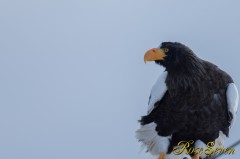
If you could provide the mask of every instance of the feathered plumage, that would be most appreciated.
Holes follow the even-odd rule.
[[[221,145],[225,136],[228,136],[230,127],[232,122],[235,118],[238,104],[238,91],[231,77],[225,72],[220,69],[215,65],[207,61],[202,60],[195,55],[191,49],[180,43],[164,42],[160,47],[149,50],[145,55],[145,61],[154,61],[165,68],[165,72],[162,74],[154,85],[151,92],[149,100],[149,106],[147,115],[143,116],[140,121],[141,127],[137,132],[137,139],[142,142],[153,155],[157,155],[162,152],[170,154],[175,146],[181,141],[194,140],[197,146],[205,144],[209,142],[216,141]],[[200,157],[205,157],[204,154]]]

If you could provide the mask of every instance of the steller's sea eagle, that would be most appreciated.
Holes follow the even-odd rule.
[[[178,144],[183,141],[194,141],[193,148],[206,148],[209,142],[214,142],[214,148],[221,147],[226,136],[229,136],[229,130],[232,125],[235,118],[238,105],[238,91],[231,77],[225,72],[215,65],[196,56],[190,48],[178,42],[163,42],[160,47],[151,49],[144,54],[144,62],[151,61],[155,61],[156,64],[163,66],[165,70],[159,77],[155,84],[153,85],[149,99],[147,114],[141,118],[140,122],[141,126],[136,132],[136,137],[147,149],[147,151],[154,155],[158,155],[160,159],[165,159],[170,158],[175,155],[173,152]],[[204,158],[208,155],[199,152],[181,157],[189,159],[193,157],[195,159]],[[176,156],[171,158],[178,158]]]

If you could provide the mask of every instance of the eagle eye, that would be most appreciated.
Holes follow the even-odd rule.
[[[164,48],[164,51],[165,53],[169,51],[169,49],[168,48]]]

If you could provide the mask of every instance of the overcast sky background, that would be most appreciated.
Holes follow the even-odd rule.
[[[150,155],[140,151],[140,145],[135,138],[135,130],[139,127],[137,120],[146,113],[148,98],[152,86],[163,69],[153,63],[144,64],[143,57],[146,50],[157,46],[164,41],[178,41],[187,45],[200,57],[216,64],[232,76],[239,89],[240,87],[240,65],[239,61],[240,31],[240,2],[236,0],[225,1],[213,0],[209,1],[175,0],[122,0],[116,1],[108,0],[0,0],[0,159],[92,159],[96,158],[115,159],[153,159]],[[227,146],[240,138],[240,118],[238,118],[227,142]],[[223,159],[235,159],[240,157],[240,145],[236,150],[236,156],[224,156]]]

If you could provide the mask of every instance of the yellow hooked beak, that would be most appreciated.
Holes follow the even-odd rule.
[[[163,49],[154,48],[149,50],[145,53],[144,58],[144,62],[146,63],[148,61],[163,60],[165,56],[166,57],[167,56],[164,51]]]

